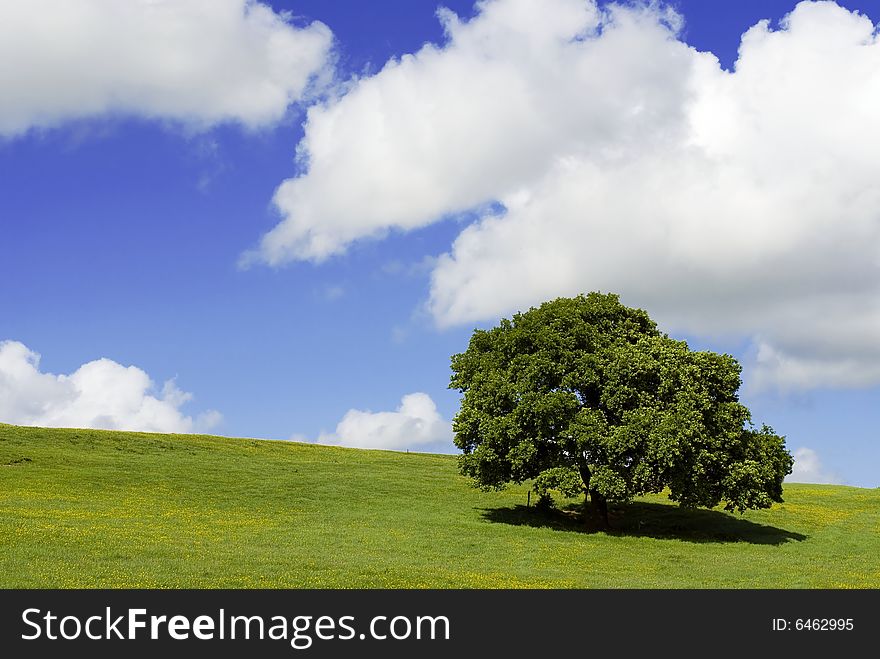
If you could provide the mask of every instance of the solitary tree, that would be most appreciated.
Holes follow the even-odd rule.
[[[627,502],[633,497],[669,489],[669,497],[684,506],[713,507],[723,502],[726,510],[762,509],[782,500],[782,481],[792,468],[792,457],[770,427],[752,428],[749,410],[737,400],[741,367],[732,356],[688,349],[686,342],[673,340],[659,331],[645,311],[623,306],[616,295],[593,293],[572,298],[560,298],[502,320],[494,329],[474,331],[466,352],[452,356],[451,387],[463,393],[461,408],[454,420],[455,444],[461,449],[460,470],[483,489],[501,489],[506,484],[534,479],[533,489],[542,495],[555,488],[570,496],[585,493],[600,523],[608,526],[608,501]]]

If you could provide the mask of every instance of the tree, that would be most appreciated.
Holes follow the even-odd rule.
[[[713,507],[723,502],[726,511],[765,508],[782,500],[782,481],[793,465],[783,439],[766,426],[757,431],[751,424],[750,411],[738,400],[741,367],[731,355],[690,350],[687,344],[661,333],[645,311],[623,306],[616,295],[592,293],[571,298],[560,298],[518,314],[488,330],[475,329],[466,351],[453,356],[450,387],[463,393],[461,407],[453,422],[456,446],[461,449],[460,470],[483,489],[501,489],[508,483],[534,479],[533,489],[544,496],[553,488],[571,496],[583,492],[600,524],[608,525],[607,502],[626,502],[637,496],[669,489],[669,498],[687,507]]]

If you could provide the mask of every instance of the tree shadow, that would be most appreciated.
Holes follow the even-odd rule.
[[[571,504],[562,509],[545,510],[519,505],[509,508],[482,509],[482,517],[490,522],[582,533],[604,532],[615,536],[648,537],[658,539],[672,539],[697,543],[715,543],[744,542],[752,544],[780,545],[790,541],[804,541],[808,536],[776,527],[746,520],[724,511],[682,508],[675,505],[643,502],[635,502],[622,506],[609,507],[610,529],[601,528],[593,522],[585,522],[582,513],[582,505]]]

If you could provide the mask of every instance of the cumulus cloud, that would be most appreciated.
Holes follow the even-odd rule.
[[[376,75],[357,80],[339,100],[310,108],[299,152],[303,172],[279,185],[273,200],[282,218],[251,257],[275,266],[291,260],[320,261],[345,251],[354,241],[417,228],[466,211],[479,214],[434,264],[426,306],[440,327],[489,320],[554,297],[593,290],[620,292],[625,303],[646,308],[671,332],[752,339],[755,362],[748,371],[755,389],[870,385],[880,382],[880,161],[880,41],[871,19],[830,2],[802,2],[776,25],[764,20],[744,33],[734,71],[723,70],[714,54],[694,50],[679,38],[682,18],[659,5],[597,7],[591,0],[486,0],[469,22],[441,10],[448,41],[388,62]]]
[[[810,448],[802,447],[797,449],[793,452],[794,462],[792,473],[784,479],[788,482],[812,483],[839,484],[842,482],[837,475],[827,470],[822,463],[817,452]]]
[[[194,418],[185,415],[179,408],[192,399],[192,395],[177,388],[173,380],[166,381],[158,392],[145,371],[133,366],[126,367],[106,358],[88,362],[69,375],[45,373],[40,370],[40,356],[18,341],[2,341],[0,345],[0,421],[12,424],[32,426],[93,428],[140,431],[185,433],[203,431],[218,424],[222,418],[219,412],[210,410]]]
[[[0,61],[7,63],[0,68],[0,136],[14,136],[34,127],[50,127],[71,119],[114,113],[180,121],[200,128],[221,122],[238,121],[248,127],[259,127],[280,120],[291,103],[302,97],[312,79],[325,75],[332,36],[328,27],[316,22],[301,28],[293,25],[288,14],[278,14],[265,4],[249,0],[64,0],[31,0],[0,3]]]
[[[451,423],[442,418],[430,396],[424,393],[417,392],[404,395],[396,411],[371,412],[354,409],[349,410],[338,424],[335,433],[330,434],[324,433],[318,438],[319,443],[361,448],[370,448],[400,450],[409,449],[451,449],[452,432]]]

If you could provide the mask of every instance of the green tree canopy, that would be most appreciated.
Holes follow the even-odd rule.
[[[534,479],[534,489],[541,494],[556,488],[570,496],[585,492],[607,526],[607,501],[626,502],[633,497],[669,489],[671,499],[683,505],[713,507],[723,502],[726,510],[762,509],[782,500],[782,480],[791,471],[792,459],[782,439],[768,427],[752,428],[749,410],[738,401],[741,367],[732,356],[694,350],[660,332],[645,311],[623,306],[616,295],[592,293],[571,298],[560,298],[518,314],[488,330],[475,330],[466,351],[453,356],[451,386],[464,395],[453,425],[462,474],[471,476],[479,487],[499,489],[508,483]]]

